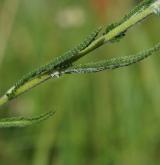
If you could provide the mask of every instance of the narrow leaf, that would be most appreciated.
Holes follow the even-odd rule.
[[[134,55],[128,56],[119,57],[108,59],[102,61],[89,63],[88,64],[80,65],[74,65],[74,66],[70,68],[65,70],[64,72],[65,74],[78,73],[88,73],[97,72],[109,69],[114,69],[130,65],[138,62],[150,56],[155,52],[159,51],[160,49],[160,42],[153,47],[149,49],[145,50]]]
[[[0,128],[4,128],[17,127],[26,127],[39,122],[47,119],[55,114],[55,112],[51,111],[52,112],[48,112],[44,114],[42,114],[39,116],[31,118],[18,117],[14,117],[8,118],[0,119]]]

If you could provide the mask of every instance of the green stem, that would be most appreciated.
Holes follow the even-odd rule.
[[[51,76],[49,75],[44,75],[39,78],[36,78],[28,82],[27,82],[22,86],[17,89],[15,94],[14,97],[15,99],[18,95],[22,94],[32,88],[43,82],[48,80]],[[0,106],[1,106],[6,103],[10,100],[8,96],[6,95],[11,92],[13,91],[11,90],[15,88],[13,86],[11,89],[7,91],[5,95],[0,98]]]
[[[114,29],[108,33],[106,35],[102,36],[96,40],[88,47],[79,54],[82,54],[83,55],[88,53],[101,46],[107,42],[111,41],[114,38],[121,33],[122,33],[130,28],[134,25],[143,20],[147,17],[154,13],[152,7],[149,7],[147,8],[141,12],[132,16],[132,17]]]

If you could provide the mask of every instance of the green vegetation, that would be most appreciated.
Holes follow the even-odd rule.
[[[158,131],[159,117],[159,98],[158,57],[154,58],[132,67],[106,73],[78,76],[74,75],[66,76],[53,82],[52,81],[21,96],[1,108],[7,110],[2,112],[2,117],[10,113],[11,116],[29,116],[34,113],[40,113],[46,109],[52,109],[57,112],[53,120],[49,120],[34,127],[30,127],[24,130],[11,129],[1,130],[2,135],[1,139],[4,149],[1,164],[10,164],[14,162],[21,164],[90,164],[159,164],[158,151],[159,135]],[[157,6],[150,6],[151,1],[147,1],[144,4],[143,10],[138,7],[118,23],[111,26],[104,33],[100,34],[83,49],[72,52],[66,58],[56,58],[61,60],[57,69],[53,63],[44,66],[53,66],[51,67],[41,67],[32,74],[32,78],[27,75],[18,82],[16,88],[12,87],[1,99],[1,104],[7,102],[20,94],[52,77],[56,77],[70,73],[82,73],[99,71],[107,69],[112,69],[129,65],[144,59],[159,50],[159,44],[152,46],[156,39],[158,40],[158,18],[151,17],[142,25],[130,32],[120,45],[108,46],[107,55],[124,54],[129,54],[136,51],[140,51],[146,47],[152,47],[142,52],[135,55],[122,57],[106,57],[106,49],[104,48],[96,51],[95,56],[89,57],[80,62],[85,64],[73,64],[78,58],[87,54],[100,46],[107,43],[114,43],[125,36],[128,29],[140,21],[154,13],[158,14]],[[58,6],[67,6],[67,4],[60,2],[46,2],[42,1],[35,1],[32,5],[27,1],[21,2],[15,20],[5,53],[1,65],[0,76],[3,77],[0,86],[1,90],[7,89],[11,83],[23,75],[29,70],[32,70],[41,63],[43,64],[59,52],[65,52],[66,49],[81,39],[82,34],[88,33],[79,28],[75,27],[63,29],[57,22],[53,23],[53,18],[58,12]],[[45,118],[51,115],[47,113],[37,118],[10,118],[0,120],[2,127],[9,127],[26,126]],[[89,32],[96,20],[89,22],[88,17],[84,29]],[[80,6],[88,7],[82,0]],[[98,61],[97,58],[107,59]],[[95,62],[86,62],[94,59]],[[94,18],[91,14],[89,18]],[[52,7],[56,6],[55,11]],[[5,1],[0,3],[4,5]],[[152,1],[155,3],[160,1]]]

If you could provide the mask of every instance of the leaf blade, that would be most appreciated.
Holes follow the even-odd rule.
[[[20,117],[15,117],[0,119],[0,128],[5,128],[18,127],[20,128],[30,126],[33,124],[38,123],[49,118],[55,114],[55,112],[51,111],[46,113],[45,113],[35,117],[30,118]]]

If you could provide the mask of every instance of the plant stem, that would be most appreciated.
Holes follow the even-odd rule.
[[[26,83],[22,86],[16,90],[16,93],[14,97],[15,99],[18,95],[22,94],[32,88],[43,82],[48,80],[51,76],[49,75],[44,75],[39,78],[36,78]],[[8,96],[7,95],[8,92],[9,94],[10,90],[8,90],[5,95],[0,98],[0,106],[1,106],[6,103],[10,100]],[[13,86],[11,89],[11,91],[13,87],[14,90],[14,88]]]
[[[151,5],[143,10],[142,10],[137,13],[136,13],[128,19],[118,26],[106,34],[101,36],[90,44],[88,47],[80,52],[80,56],[83,56],[94,50],[99,47],[111,41],[117,36],[125,31],[126,31],[134,25],[135,25],[143,20],[147,17],[153,14],[154,14],[154,12],[152,4]],[[24,84],[14,91],[14,87],[15,88],[14,86],[9,90],[5,93],[5,95],[0,98],[0,106],[4,104],[10,100],[25,92],[43,82],[51,78],[52,76],[48,73],[44,75],[40,75],[35,77]],[[12,98],[8,97],[9,94],[12,94]],[[61,72],[61,70],[57,70],[60,72]],[[13,94],[13,90],[14,92]]]
[[[141,12],[132,16],[132,17],[114,29],[108,33],[106,35],[102,36],[93,42],[89,47],[82,51],[81,52],[80,54],[86,54],[101,46],[107,42],[111,41],[112,39],[121,33],[127,30],[133,26],[134,25],[140,22],[146,18],[147,17],[153,14],[154,13],[152,7],[149,7],[147,8]]]

